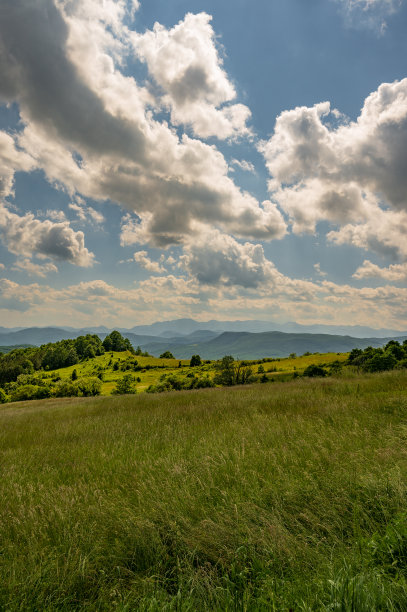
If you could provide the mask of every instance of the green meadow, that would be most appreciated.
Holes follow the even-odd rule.
[[[67,380],[71,379],[73,370],[76,370],[78,377],[96,376],[103,371],[103,381],[101,395],[109,395],[115,389],[117,382],[127,370],[120,369],[127,361],[131,362],[136,360],[141,369],[135,372],[131,366],[129,371],[141,380],[136,384],[137,392],[143,392],[151,385],[156,385],[163,374],[168,375],[172,374],[186,376],[189,372],[195,375],[208,375],[212,380],[216,373],[216,361],[204,362],[201,366],[189,368],[190,360],[184,360],[139,356],[134,356],[128,351],[108,352],[104,354],[68,367],[52,370],[52,376]],[[253,375],[257,373],[260,363],[271,381],[287,380],[291,379],[294,373],[301,374],[306,367],[312,364],[323,365],[328,365],[336,361],[344,364],[349,353],[325,353],[323,354],[312,354],[299,357],[269,359],[262,364],[262,360],[250,361],[245,362],[253,369]],[[119,369],[115,370],[115,363]]]
[[[362,375],[350,370],[325,378],[298,378],[289,382],[153,394],[56,399],[2,404],[0,408],[0,611],[128,611],[297,610],[362,611],[407,609],[407,369]],[[266,370],[295,367],[288,359],[263,364]],[[139,375],[147,386],[151,370]],[[109,353],[96,359],[112,359]]]

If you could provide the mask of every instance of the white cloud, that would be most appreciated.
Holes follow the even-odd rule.
[[[33,262],[29,259],[22,259],[15,262],[12,267],[13,270],[22,271],[26,272],[28,275],[33,276],[45,277],[49,273],[58,271],[57,267],[51,263],[38,264]]]
[[[52,220],[55,221],[61,222],[66,221],[66,217],[64,211],[60,210],[53,209],[49,209],[45,211],[37,211],[37,215],[41,217],[44,217]]]
[[[81,221],[86,222],[94,223],[98,225],[102,224],[105,220],[103,214],[93,208],[85,203],[82,199],[78,199],[77,202],[70,203],[68,207],[75,212],[77,216]]]
[[[384,257],[388,257],[394,260],[407,260],[407,245],[406,241],[407,229],[407,213],[403,211],[402,212],[384,211],[378,207],[372,207],[370,215],[364,223],[356,224],[346,224],[338,230],[329,232],[327,235],[328,240],[340,245],[345,244],[350,244],[368,251],[376,252]]]
[[[229,169],[224,157],[216,148],[186,135],[181,136],[155,113],[155,100],[146,87],[140,87],[132,77],[123,76],[121,67],[130,51],[131,33],[123,20],[126,7],[125,1],[100,3],[93,0],[70,2],[47,0],[37,3],[26,0],[4,0],[0,25],[0,61],[4,67],[0,88],[0,98],[18,102],[24,128],[17,138],[19,148],[34,158],[36,167],[43,169],[49,181],[67,190],[73,198],[79,195],[96,200],[110,200],[137,214],[141,220],[140,233],[154,245],[161,246],[180,243],[195,230],[197,223],[212,225],[239,237],[268,240],[283,237],[286,224],[277,208],[269,203],[263,206],[252,196],[238,187],[228,175]],[[208,81],[202,100],[223,116],[240,110],[237,106],[222,106],[235,92],[222,66],[213,39],[213,31],[207,16],[190,16],[175,27],[179,30],[180,63],[187,69],[189,53],[208,70]],[[229,118],[227,124],[234,134],[239,132],[242,122]],[[197,126],[196,110],[199,100],[193,97],[188,103]],[[168,34],[172,46],[176,33],[172,29]],[[37,74],[43,75],[39,88]],[[27,16],[23,21],[20,17],[21,11]]]
[[[5,268],[4,264],[0,263],[0,269],[2,270],[6,269]]]
[[[12,212],[0,203],[0,236],[11,253],[29,258],[35,255],[44,258],[66,261],[79,266],[86,267],[92,266],[94,262],[94,256],[84,245],[84,232],[75,232],[69,225],[67,221],[59,223],[48,220],[43,221],[37,220],[31,212],[21,216]]]
[[[35,165],[33,159],[26,153],[17,149],[15,139],[14,137],[0,130],[0,197],[5,198],[13,193],[14,175],[16,171],[23,171],[27,172],[33,169]],[[0,75],[1,73],[1,62],[0,64]]]
[[[214,309],[219,319],[236,319],[247,316],[248,310],[260,318],[286,321],[294,319],[303,324],[312,323],[348,324],[350,319],[354,324],[369,325],[380,328],[384,323],[397,329],[407,328],[406,309],[407,289],[387,285],[374,288],[359,288],[332,283],[325,280],[315,283],[288,278],[272,268],[271,278],[255,287],[239,287],[228,285],[202,285],[194,278],[183,278],[172,275],[156,276],[135,284],[134,288],[123,289],[99,280],[84,282],[62,289],[36,284],[21,285],[7,279],[0,279],[0,309],[11,325],[25,324],[28,318],[35,324],[41,324],[44,320],[60,325],[62,312],[64,323],[84,326],[93,324],[95,320],[101,320],[112,326],[132,326],[137,319],[149,322],[162,319],[164,311],[166,318],[192,316],[204,321],[213,318]],[[250,259],[252,255],[243,249],[241,257]],[[247,261],[241,267],[253,265]]]
[[[347,24],[355,28],[366,27],[377,30],[381,34],[386,30],[387,24],[386,19],[390,16],[398,11],[402,3],[402,0],[334,0],[340,4],[347,18]]]
[[[314,231],[317,222],[324,220],[343,228],[329,237],[339,243],[350,242],[358,246],[382,252],[392,252],[401,258],[407,255],[404,239],[407,216],[407,79],[388,84],[383,84],[366,99],[358,121],[343,124],[336,128],[329,127],[330,104],[325,102],[310,108],[302,107],[283,112],[277,119],[273,136],[269,141],[261,144],[260,149],[264,155],[271,178],[269,185],[272,198],[290,215],[295,232]],[[393,232],[387,236],[384,227]]]
[[[316,263],[315,265],[314,263],[314,268],[317,274],[322,277],[326,277],[327,275],[327,273],[321,270],[321,265],[320,263]]]
[[[241,160],[233,159],[231,162],[232,165],[236,166],[242,170],[250,173],[255,174],[256,172],[254,165],[250,162],[246,160]]]
[[[162,101],[164,105],[170,108],[172,123],[176,125],[186,124],[191,126],[195,135],[206,138],[212,136],[222,139],[251,134],[246,125],[251,113],[249,109],[241,104],[225,104],[236,98],[236,92],[226,73],[222,67],[222,62],[215,44],[215,34],[210,22],[212,18],[207,13],[193,14],[189,13],[175,27],[169,30],[157,22],[152,30],[147,31],[143,34],[133,34],[132,39],[136,55],[147,64],[150,73],[165,94]]]
[[[150,272],[158,274],[165,272],[165,269],[157,262],[152,261],[148,256],[147,251],[139,251],[134,253],[134,260],[143,268]]]
[[[379,278],[392,282],[407,281],[407,263],[401,264],[392,264],[386,268],[382,268],[368,260],[365,260],[361,266],[356,271],[353,275],[353,277],[358,279],[373,278]]]

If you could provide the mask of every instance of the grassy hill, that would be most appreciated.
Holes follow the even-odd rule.
[[[199,367],[189,368],[190,360],[166,359],[139,356],[135,357],[128,351],[122,352],[109,352],[102,355],[75,365],[53,371],[52,375],[66,381],[71,378],[73,370],[76,370],[78,376],[96,376],[103,371],[102,395],[109,395],[115,388],[118,380],[122,377],[125,372],[131,372],[140,379],[137,385],[137,392],[144,392],[151,385],[156,385],[163,374],[170,375],[174,374],[185,376],[189,373],[196,375],[209,375],[212,379],[216,372],[216,362],[206,363]],[[348,354],[325,353],[292,358],[280,358],[263,363],[262,365],[266,374],[275,381],[291,378],[294,372],[301,374],[306,367],[311,364],[329,364],[335,361],[345,362]],[[131,363],[135,358],[141,369],[134,372],[133,368],[125,370],[127,360]],[[257,362],[252,366],[255,374],[258,366]]]
[[[406,510],[407,482],[407,382],[406,369],[378,374],[314,380],[300,378],[290,383],[137,396],[65,399],[0,405],[0,609],[9,611],[136,610],[351,610],[363,612],[407,609],[407,533]]]

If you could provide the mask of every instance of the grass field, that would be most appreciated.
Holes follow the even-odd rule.
[[[163,359],[153,357],[133,356],[127,351],[122,352],[108,352],[102,355],[69,367],[52,371],[52,375],[59,376],[63,379],[70,379],[74,368],[79,376],[97,375],[102,370],[104,374],[101,395],[109,395],[114,389],[119,378],[123,376],[123,371],[113,369],[115,362],[123,363],[127,359],[136,359],[138,363],[143,369],[134,374],[142,380],[137,385],[137,392],[143,392],[151,385],[156,385],[163,374],[180,374],[184,376],[190,371],[198,375],[209,375],[212,379],[216,371],[215,362],[204,363],[199,367],[189,368],[189,360]],[[294,372],[302,373],[309,364],[325,365],[336,361],[345,362],[349,354],[326,353],[324,354],[315,354],[293,358],[279,358],[268,361],[262,364],[266,373],[275,381],[290,379]],[[252,366],[255,374],[259,364],[255,361]],[[147,365],[150,369],[144,369]]]
[[[381,374],[312,380],[303,378],[287,383],[149,395],[50,400],[0,405],[0,611],[138,610],[352,610],[407,610],[407,379],[405,369]]]

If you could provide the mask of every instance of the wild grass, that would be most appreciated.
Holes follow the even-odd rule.
[[[89,610],[356,610],[405,610],[407,606],[407,525],[406,521],[407,465],[407,372],[394,371],[381,374],[314,380],[298,379],[290,383],[148,395],[51,400],[3,405],[0,410],[0,610],[14,611]]]

